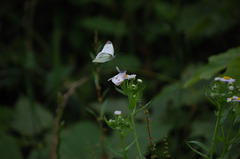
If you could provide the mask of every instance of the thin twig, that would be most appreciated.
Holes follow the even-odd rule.
[[[69,98],[74,92],[76,88],[82,85],[87,81],[89,77],[87,75],[79,80],[72,83],[69,87],[68,91],[63,95],[59,94],[58,103],[58,107],[56,111],[56,115],[54,119],[54,127],[52,135],[52,139],[51,154],[50,158],[53,159],[60,158],[59,150],[60,144],[60,139],[61,123],[61,119],[63,112],[63,111],[66,106],[67,102]]]

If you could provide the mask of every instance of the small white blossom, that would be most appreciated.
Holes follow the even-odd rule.
[[[218,81],[219,79],[219,81],[232,83],[235,82],[235,79],[232,78],[227,76],[222,77],[224,78],[218,77],[217,78],[216,76],[215,81]]]
[[[229,90],[234,90],[234,88],[235,87],[231,86],[230,85]]]
[[[119,116],[121,115],[121,111],[117,110],[114,112],[114,115]]]
[[[227,98],[227,102],[236,101],[238,98],[240,102],[240,98],[236,96],[232,96],[234,97]]]
[[[136,76],[136,74],[128,75],[128,73],[125,77],[125,79],[129,79],[127,80],[131,79],[134,79]]]
[[[236,98],[231,101],[236,102],[240,102],[240,97]]]
[[[235,87],[231,86],[229,88],[231,91],[235,89],[233,88]]]

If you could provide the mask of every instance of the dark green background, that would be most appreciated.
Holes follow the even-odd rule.
[[[152,101],[150,109],[152,134],[157,145],[157,153],[160,158],[164,158],[163,138],[168,133],[169,152],[173,159],[199,158],[199,157],[186,146],[185,141],[194,139],[209,145],[211,141],[215,122],[214,107],[208,102],[203,89],[215,75],[220,74],[230,75],[240,81],[240,51],[238,47],[240,43],[240,16],[239,12],[240,0],[198,0],[194,1],[174,0],[71,0],[54,0],[44,1],[36,0],[28,1],[15,0],[0,2],[0,127],[0,158],[9,159],[41,159],[50,158],[51,139],[53,124],[53,120],[57,106],[57,92],[65,93],[73,82],[86,78],[85,82],[76,89],[74,93],[69,99],[62,118],[64,122],[60,152],[63,159],[91,158],[99,158],[99,128],[94,116],[85,109],[86,107],[97,112],[97,96],[93,76],[94,64],[90,62],[95,54],[94,38],[98,37],[98,52],[107,40],[113,41],[116,58],[105,64],[100,65],[100,81],[103,91],[108,90],[106,97],[105,114],[108,118],[113,117],[114,110],[122,110],[126,116],[128,108],[127,99],[115,91],[113,84],[107,80],[117,73],[115,66],[130,73],[136,73],[138,78],[142,79],[145,86],[145,92],[143,102]],[[143,112],[136,119],[141,147],[145,156],[149,156],[147,136]],[[106,144],[109,157],[113,156],[109,148],[120,148],[120,139],[105,125],[107,129]],[[239,144],[234,144],[231,159],[239,158],[240,154],[234,150],[239,149]],[[137,156],[136,148],[131,148],[128,154],[130,159]],[[130,135],[126,138],[126,143],[131,143],[133,139]],[[217,155],[221,149],[219,145],[216,150]],[[208,59],[211,55],[219,55]],[[229,51],[232,48],[237,48]]]

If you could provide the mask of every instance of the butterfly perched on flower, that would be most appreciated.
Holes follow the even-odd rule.
[[[118,85],[122,84],[124,80],[129,79],[127,80],[133,79],[137,76],[135,74],[129,75],[125,72],[128,72],[126,70],[122,71],[117,67],[116,68],[119,73],[113,77],[109,79],[108,80],[108,81],[112,81],[114,84],[118,86]]]

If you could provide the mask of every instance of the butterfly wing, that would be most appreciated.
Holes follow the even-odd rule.
[[[114,49],[113,45],[111,41],[107,41],[102,50],[100,53],[106,53],[111,55],[114,56]]]
[[[101,53],[100,55],[100,52],[92,62],[103,63],[109,61],[113,59],[113,56],[109,54],[105,53]]]
[[[118,85],[123,84],[121,83],[125,80],[126,72],[122,72],[124,73],[120,73],[116,75],[111,79],[114,84],[118,86]]]
[[[101,52],[100,51],[96,57],[92,62],[102,63],[112,60],[114,57],[114,50],[113,45],[111,41],[107,41],[103,48]]]

